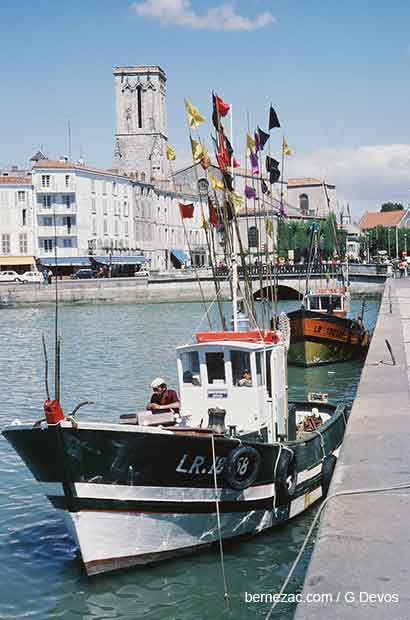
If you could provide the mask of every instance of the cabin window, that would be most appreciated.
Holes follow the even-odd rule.
[[[261,353],[256,353],[256,381],[258,386],[262,385],[263,384],[262,365],[261,357]]]
[[[332,311],[333,310],[339,310],[341,309],[340,300],[340,296],[335,296],[329,295],[331,296],[323,296],[321,299],[321,304],[322,310]]]
[[[190,352],[186,352],[181,354],[181,358],[183,374],[183,384],[191,384],[195,386],[201,386],[200,372],[199,353],[196,351],[192,351]]]
[[[234,386],[245,386],[252,387],[252,380],[246,379],[243,374],[247,371],[250,373],[251,368],[250,361],[250,354],[242,351],[231,350],[231,359],[233,382]]]
[[[312,310],[318,310],[320,309],[319,298],[317,297],[310,297],[309,300],[309,309]]]
[[[217,383],[225,383],[225,373],[224,356],[223,352],[209,352],[205,354],[206,359],[206,363],[208,375],[208,384]]]

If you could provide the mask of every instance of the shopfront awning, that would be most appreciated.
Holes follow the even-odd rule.
[[[2,266],[27,265],[31,265],[35,264],[35,258],[31,255],[0,255],[0,265]]]
[[[171,248],[171,254],[181,263],[189,262],[190,259],[189,258],[185,253],[185,252],[179,249],[177,249],[173,248],[172,250]]]
[[[147,262],[147,258],[142,255],[123,255],[125,256],[117,255],[110,256],[106,255],[101,256],[94,256],[92,257],[95,262],[105,265],[109,265],[110,264],[114,266],[117,265],[139,265]]]
[[[71,266],[76,267],[90,267],[89,256],[57,257],[40,257],[38,260],[39,263],[45,266],[56,266],[67,267]]]

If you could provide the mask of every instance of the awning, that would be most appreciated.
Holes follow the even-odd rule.
[[[171,254],[181,263],[189,262],[190,259],[189,258],[185,253],[185,252],[179,249],[171,249]]]
[[[0,258],[0,265],[4,266],[7,265],[30,265],[35,264],[35,258],[31,255],[32,256],[16,255],[2,255]]]
[[[63,267],[67,266],[84,267],[90,267],[89,256],[56,257],[58,258],[52,257],[40,257],[38,260],[39,263],[45,266],[59,266]]]
[[[117,255],[112,255],[111,257],[107,255],[101,256],[92,256],[93,260],[98,263],[105,265],[137,265],[145,263],[148,259],[142,255],[123,255],[125,256]]]

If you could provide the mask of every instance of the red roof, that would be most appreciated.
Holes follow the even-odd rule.
[[[32,180],[31,175],[23,176],[0,175],[0,184],[5,184],[16,185],[14,184],[23,185],[30,185],[32,184]]]
[[[398,225],[406,213],[406,210],[396,210],[398,211],[375,212],[366,212],[362,217],[359,223],[360,230],[368,230],[374,228],[378,226],[389,227],[394,227]]]

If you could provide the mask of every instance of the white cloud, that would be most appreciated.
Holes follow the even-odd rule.
[[[354,149],[322,149],[303,156],[296,156],[287,159],[287,176],[310,176],[323,179],[336,185],[337,196],[340,201],[349,201],[356,216],[365,209],[378,209],[382,203],[389,200],[402,202],[406,207],[410,200],[410,144],[392,144],[388,145],[360,146]]]
[[[196,29],[219,31],[249,31],[264,27],[276,22],[274,17],[270,12],[265,12],[257,14],[252,17],[247,17],[237,14],[231,4],[227,3],[222,4],[208,10],[202,14],[197,13],[192,7],[190,0],[143,0],[132,5],[133,10],[140,16],[148,17],[159,20],[162,25],[174,25]]]

